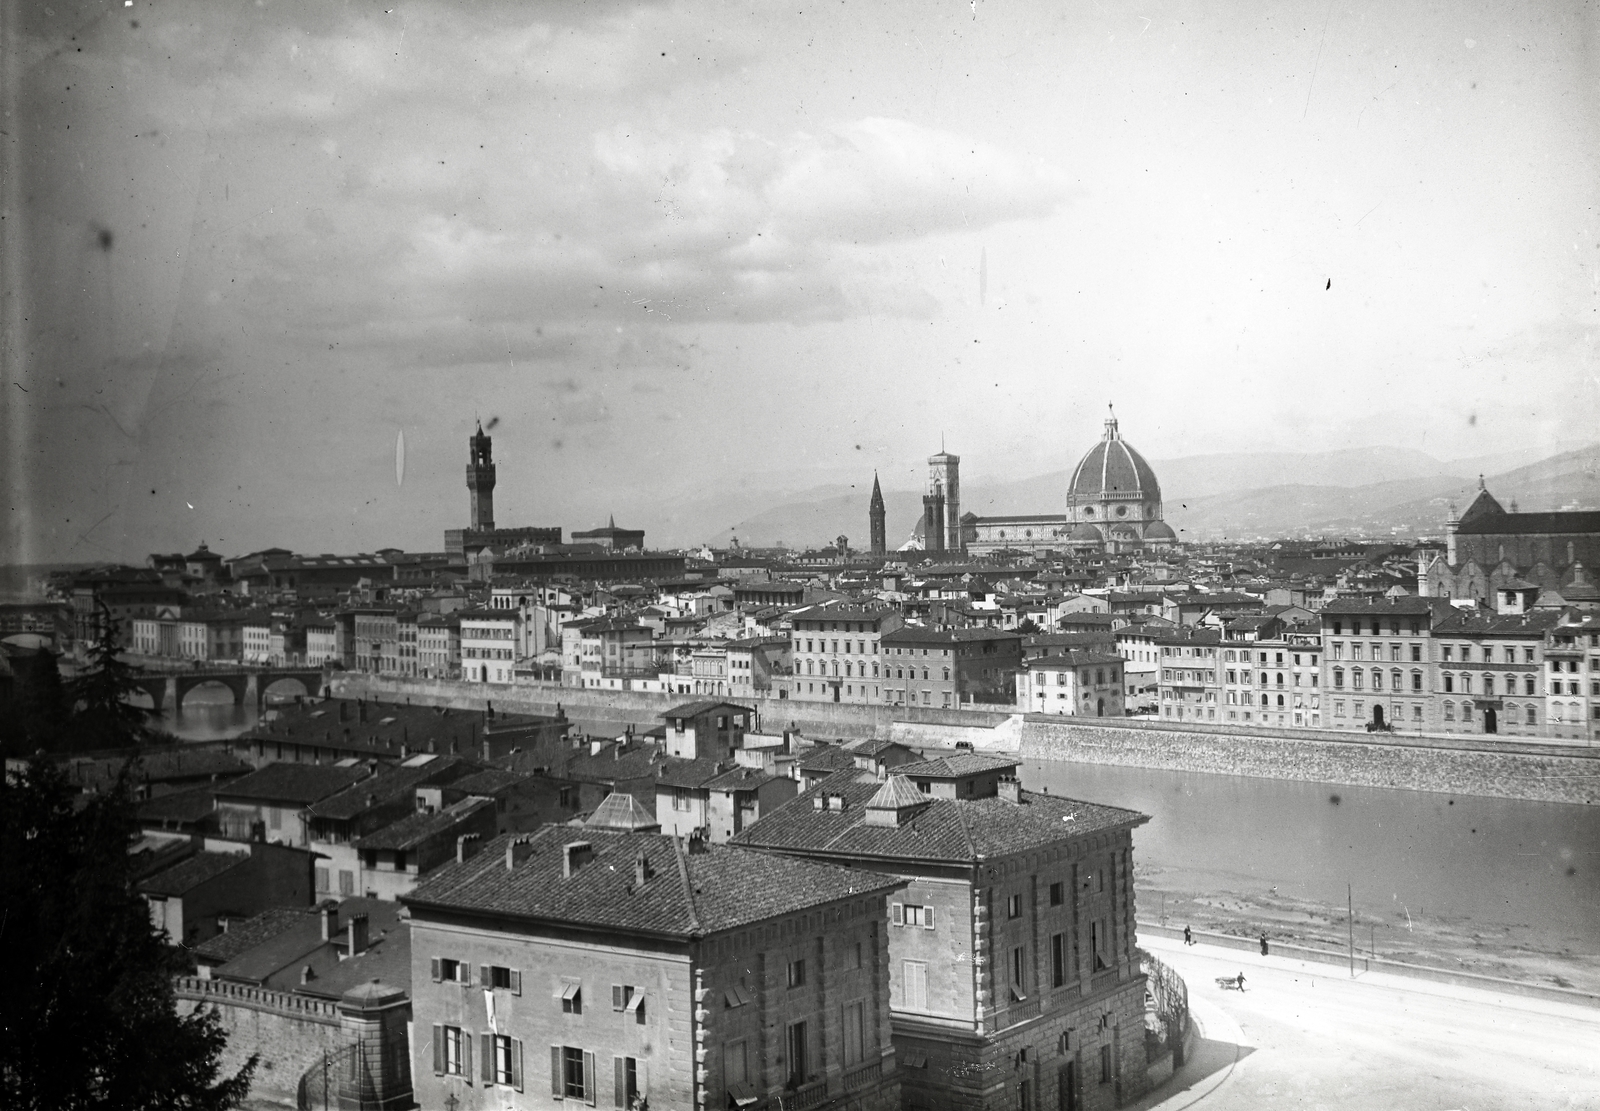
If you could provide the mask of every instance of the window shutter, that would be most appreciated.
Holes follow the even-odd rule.
[[[559,1045],[550,1046],[551,1054],[551,1095],[558,1099],[562,1098],[564,1094],[563,1071],[563,1048]]]
[[[458,978],[460,983],[469,986],[472,984],[472,963],[469,961],[460,961],[458,964]]]
[[[492,987],[491,971],[489,966],[485,965],[479,965],[479,986],[483,988],[488,988]]]
[[[524,1088],[523,1065],[523,1046],[521,1040],[511,1039],[511,1059],[512,1083],[515,1090],[521,1092]]]
[[[614,1069],[614,1107],[620,1109],[626,1108],[626,1073],[625,1058],[616,1055],[613,1059]]]
[[[472,1055],[473,1041],[469,1031],[463,1030],[460,1039],[462,1059],[461,1064],[461,1074],[464,1080],[470,1084],[473,1076],[472,1063],[471,1059]]]
[[[614,1011],[619,1011],[623,1010],[625,1004],[625,1000],[623,996],[623,989],[621,985],[612,985],[612,1007]]]
[[[511,990],[512,994],[516,996],[521,996],[521,972],[517,969],[510,970]]]
[[[442,978],[441,969],[441,962],[439,957],[433,957],[431,960],[431,973],[433,982],[440,982]]]
[[[933,913],[933,908],[931,905],[923,906],[923,924],[925,929],[931,930],[934,928]]]
[[[437,1024],[432,1026],[433,1071],[436,1076],[444,1074],[445,1060],[444,1030],[442,1026]]]
[[[496,1079],[496,1069],[494,1035],[485,1033],[480,1035],[481,1061],[481,1079],[486,1085],[494,1083]]]
[[[903,903],[895,902],[891,904],[891,916],[892,924],[897,926],[903,925],[904,919]]]
[[[596,1058],[594,1052],[584,1051],[583,1055],[584,1065],[584,1091],[585,1101],[589,1106],[594,1106],[596,1102],[597,1092]]]

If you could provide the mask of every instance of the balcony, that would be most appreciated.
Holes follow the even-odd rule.
[[[804,1111],[825,1102],[827,1098],[827,1086],[825,1080],[815,1080],[797,1089],[792,1096],[785,1098],[782,1102],[787,1111]]]
[[[878,1082],[882,1076],[882,1064],[881,1059],[857,1067],[845,1073],[842,1080],[844,1092],[852,1092]]]

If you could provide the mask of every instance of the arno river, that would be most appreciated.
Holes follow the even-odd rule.
[[[1022,771],[1026,788],[1141,810],[1153,819],[1135,832],[1136,861],[1180,877],[1186,889],[1276,895],[1308,901],[1342,912],[1350,883],[1358,920],[1379,919],[1396,931],[1409,916],[1437,918],[1499,934],[1506,930],[1540,948],[1600,956],[1600,807],[1047,761],[1030,761]],[[204,689],[190,694],[181,717],[168,711],[156,724],[190,741],[232,735],[256,723],[254,706],[234,706],[227,691]],[[1155,918],[1161,908],[1141,895],[1140,917]]]

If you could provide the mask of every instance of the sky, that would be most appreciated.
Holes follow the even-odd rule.
[[[1600,42],[1592,3],[1427,3],[824,2],[781,5],[55,0],[6,6],[4,280],[6,562],[130,560],[205,543],[231,555],[274,545],[310,552],[442,548],[442,530],[466,524],[466,440],[478,419],[493,427],[498,524],[591,528],[607,519],[685,544],[710,537],[654,532],[668,506],[731,485],[785,495],[880,472],[886,489],[915,489],[942,437],[971,483],[1069,469],[1097,438],[1111,401],[1126,438],[1152,459],[1221,452],[1399,445],[1447,459],[1594,437],[1600,421],[1595,338],[1600,302]]]

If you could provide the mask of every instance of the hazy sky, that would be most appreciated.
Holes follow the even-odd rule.
[[[1099,434],[1106,401],[1115,401],[1125,436],[1153,459],[1209,452],[1396,444],[1448,458],[1593,436],[1600,423],[1595,337],[1600,279],[1600,46],[1594,4],[972,2],[728,4],[62,2],[7,5],[5,421],[9,559],[139,559],[152,550],[440,548],[440,530],[466,523],[465,442],[475,417],[495,420],[499,523],[654,527],[657,506],[731,482],[792,491],[880,469],[887,488],[915,487],[942,431],[970,480],[1069,468]]]

